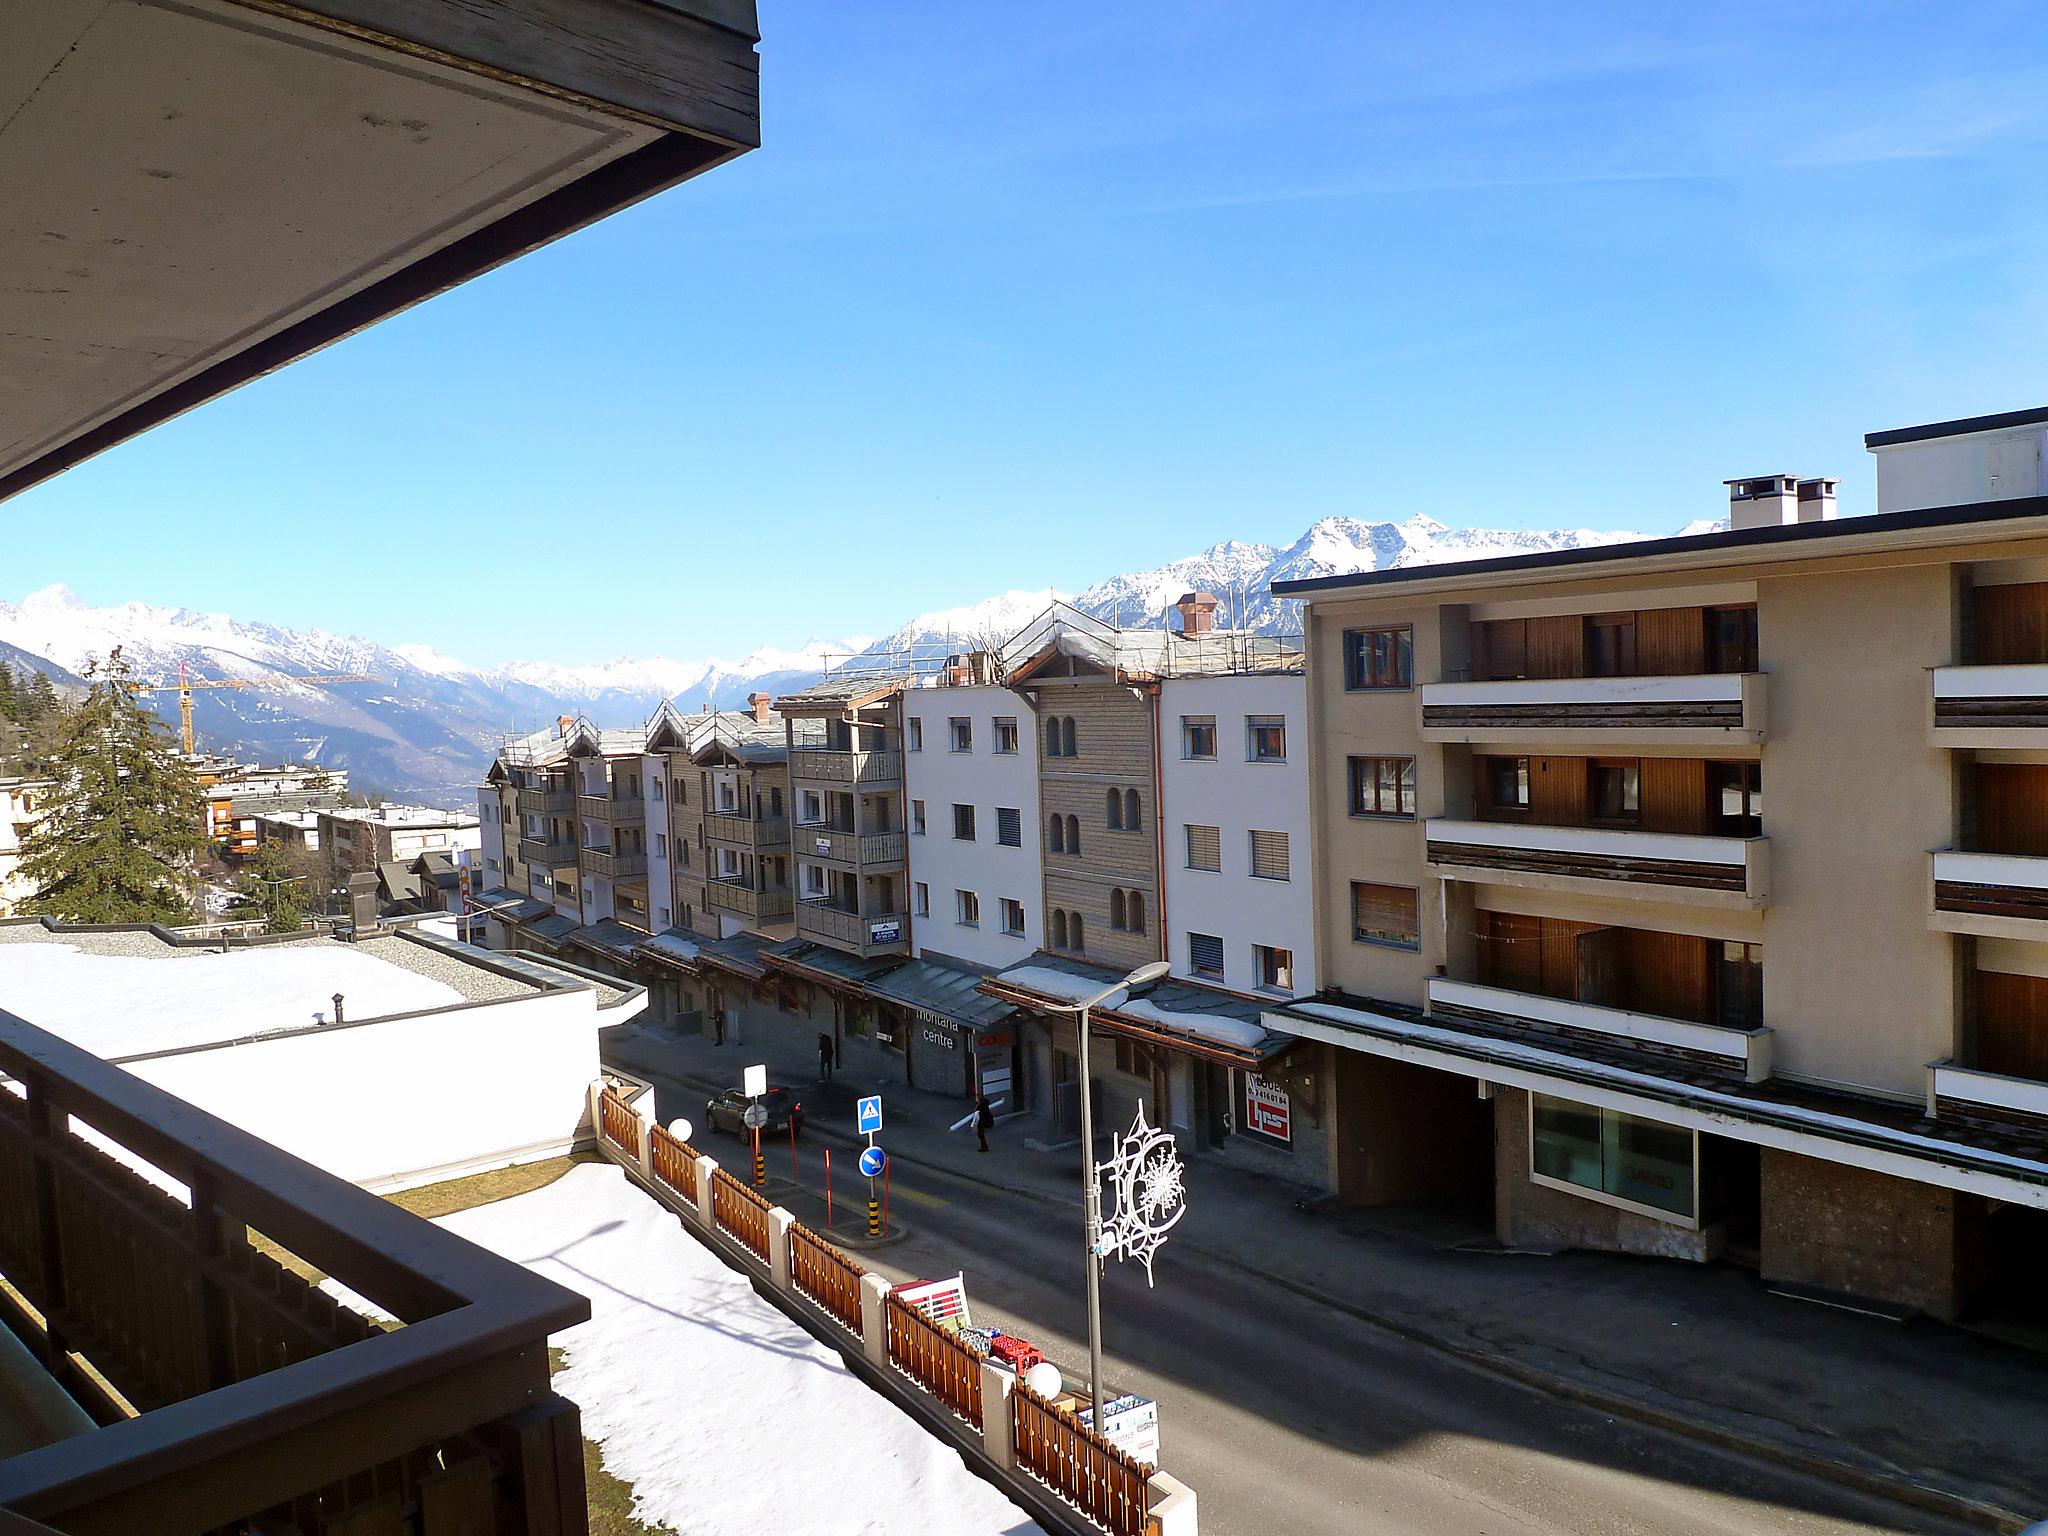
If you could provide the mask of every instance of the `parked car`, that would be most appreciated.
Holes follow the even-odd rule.
[[[793,1128],[800,1135],[803,1122],[803,1108],[787,1087],[771,1086],[760,1101],[769,1115],[762,1129],[764,1136],[787,1136]],[[708,1101],[704,1113],[706,1127],[746,1138],[748,1131],[743,1117],[751,1100],[740,1089],[731,1089]]]

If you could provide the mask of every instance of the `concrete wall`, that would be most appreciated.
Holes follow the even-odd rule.
[[[922,751],[905,753],[906,796],[925,803],[926,832],[908,836],[909,880],[929,888],[930,916],[913,913],[910,933],[917,954],[930,951],[994,969],[1016,964],[1044,945],[1037,719],[1022,696],[1002,687],[972,686],[908,690],[904,697],[904,718],[922,721]],[[1019,810],[1021,847],[997,843],[997,808]],[[953,838],[953,804],[975,806],[976,840],[966,843]],[[994,722],[999,717],[1016,721],[1019,746],[1014,754],[996,754]],[[1016,937],[1003,933],[1000,901],[1007,896],[1024,907],[1024,932]],[[957,890],[975,891],[981,904],[978,928],[957,922]],[[958,717],[972,721],[972,749],[964,754],[950,751],[949,720]]]
[[[1876,459],[1878,512],[1892,512],[2040,495],[2048,488],[2048,475],[2044,475],[2044,444],[2048,444],[2048,430],[2037,424],[1997,431],[1893,445],[1872,450]]]
[[[1161,692],[1161,798],[1163,807],[1166,955],[1176,976],[1191,977],[1187,933],[1196,932],[1223,938],[1225,975],[1211,982],[1245,993],[1259,990],[1252,946],[1261,943],[1293,952],[1296,996],[1313,990],[1315,973],[1314,842],[1310,826],[1307,685],[1300,675],[1268,674],[1166,681]],[[1250,876],[1249,833],[1254,829],[1287,834],[1291,877],[1284,882]],[[1287,724],[1287,758],[1280,763],[1250,761],[1245,720],[1251,716],[1281,716]],[[1190,824],[1219,827],[1220,872],[1188,869],[1185,828]],[[1214,759],[1188,759],[1182,750],[1182,720],[1188,716],[1212,716],[1216,723],[1217,749]]]
[[[1981,1206],[1973,1196],[1767,1147],[1762,1152],[1760,1269],[1765,1278],[1893,1302],[1951,1320],[1966,1308],[1974,1267],[1972,1247],[1981,1236]]]

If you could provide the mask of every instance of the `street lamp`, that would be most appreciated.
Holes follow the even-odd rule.
[[[1085,1238],[1091,1391],[1093,1404],[1092,1427],[1101,1434],[1103,1426],[1103,1382],[1099,1286],[1101,1263],[1101,1203],[1095,1160],[1089,1060],[1089,1022],[1092,1008],[1112,995],[1150,985],[1167,975],[1171,967],[1165,961],[1155,961],[1135,969],[1117,982],[1071,1004],[1042,1007],[1046,1012],[1071,1012],[1077,1014],[1084,1181]]]

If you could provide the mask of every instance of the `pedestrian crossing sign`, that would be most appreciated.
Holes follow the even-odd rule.
[[[880,1095],[860,1097],[857,1102],[857,1133],[862,1134],[874,1134],[882,1129],[882,1099]]]

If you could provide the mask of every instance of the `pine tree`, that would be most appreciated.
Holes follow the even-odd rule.
[[[311,895],[309,873],[302,860],[295,860],[281,843],[273,840],[262,842],[234,883],[237,897],[228,915],[246,920],[263,919],[268,933],[295,933],[305,928],[307,907]]]
[[[20,910],[76,922],[182,922],[190,917],[191,860],[203,846],[204,805],[164,726],[141,705],[131,683],[131,670],[115,646],[103,663],[87,662],[88,693],[76,707],[60,713],[47,771],[55,784],[46,797],[47,812],[23,842],[19,874],[35,891]]]
[[[0,661],[0,719],[15,722],[19,721],[15,674],[10,665]]]
[[[23,725],[35,724],[57,713],[62,705],[55,687],[47,673],[37,670],[30,673],[26,687],[17,691],[24,713],[20,718]]]

